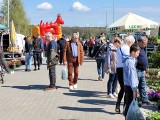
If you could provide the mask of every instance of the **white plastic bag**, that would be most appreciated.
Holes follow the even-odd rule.
[[[134,98],[130,105],[127,113],[126,120],[146,120],[143,115],[143,114],[140,110],[136,101],[135,100]]]
[[[67,80],[68,76],[68,72],[67,67],[64,67],[61,72],[61,79],[63,80]]]

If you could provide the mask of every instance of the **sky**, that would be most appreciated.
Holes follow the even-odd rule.
[[[103,27],[108,26],[114,22],[128,13],[134,13],[136,14],[152,20],[156,22],[160,23],[160,7],[159,9],[160,0],[153,0],[155,1],[149,0],[22,0],[26,13],[30,21],[30,23],[36,25],[40,23],[40,20],[43,20],[43,22],[54,22],[56,19],[58,14],[60,13],[64,21],[64,25],[62,26],[76,27],[74,26],[87,27]],[[1,3],[2,0],[0,0]]]

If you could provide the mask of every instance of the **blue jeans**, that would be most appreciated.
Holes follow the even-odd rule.
[[[142,102],[148,102],[149,101],[146,95],[146,86],[145,75],[145,71],[137,70],[138,77],[139,81],[138,90],[139,88],[140,95]]]
[[[29,53],[25,53],[25,63],[26,69],[31,69],[32,61],[32,57],[33,56],[29,55]]]
[[[111,94],[115,93],[117,84],[117,80],[116,73],[110,73],[109,75],[109,79],[107,85],[108,91],[108,95]]]
[[[97,59],[96,58],[97,65],[97,69],[99,77],[100,76],[102,76],[102,78],[103,80],[105,75],[104,68],[105,59],[101,58]]]

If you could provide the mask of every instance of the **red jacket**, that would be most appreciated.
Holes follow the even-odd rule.
[[[95,43],[95,42],[93,38],[89,40],[89,47],[93,47]]]

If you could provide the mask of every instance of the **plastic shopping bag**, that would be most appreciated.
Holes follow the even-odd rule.
[[[61,76],[62,80],[67,80],[68,76],[68,72],[67,67],[64,67],[61,72]]]
[[[146,120],[143,115],[143,114],[140,110],[136,101],[135,100],[134,98],[130,105],[127,113],[126,120]]]

